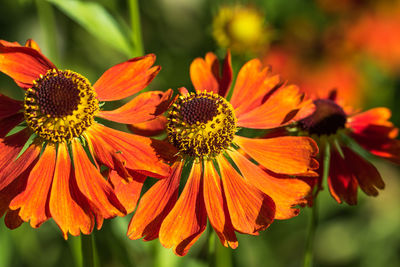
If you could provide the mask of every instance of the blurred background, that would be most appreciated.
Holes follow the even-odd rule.
[[[400,1],[388,0],[270,0],[238,1],[206,0],[143,0],[139,1],[109,0],[87,1],[65,0],[0,0],[0,39],[23,43],[31,37],[40,45],[43,53],[61,69],[71,69],[85,76],[93,83],[111,66],[143,53],[155,53],[162,70],[150,86],[150,90],[164,90],[184,86],[190,89],[189,67],[192,60],[212,50],[222,59],[227,49],[231,49],[235,74],[248,59],[258,57],[284,80],[297,85],[310,95],[325,96],[329,90],[336,88],[340,97],[348,104],[361,109],[382,106],[388,107],[393,111],[392,121],[400,126]],[[358,206],[335,203],[326,189],[319,194],[319,222],[315,243],[315,266],[400,266],[400,177],[399,168],[390,163],[373,159],[387,185],[377,198],[367,197],[360,191]],[[192,248],[187,256],[180,258],[161,246],[157,240],[151,242],[131,241],[125,235],[131,215],[125,217],[106,221],[101,231],[94,231],[99,266],[208,266],[206,232]],[[70,237],[64,242],[61,232],[51,219],[38,229],[33,229],[26,223],[16,230],[7,230],[1,218],[0,229],[0,266],[80,266],[80,237]],[[231,253],[233,266],[301,266],[310,214],[310,209],[303,209],[299,216],[287,221],[277,221],[257,237],[239,236],[239,247]],[[0,93],[23,100],[23,93],[8,76],[0,74]],[[132,15],[136,8],[137,3],[140,17]],[[217,244],[222,253],[230,252]]]

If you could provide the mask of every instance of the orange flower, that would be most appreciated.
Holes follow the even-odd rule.
[[[158,237],[163,245],[174,250],[177,255],[184,256],[206,228],[207,218],[216,232],[222,244],[234,248],[238,246],[235,232],[254,235],[268,227],[274,219],[287,219],[297,215],[300,210],[294,206],[305,203],[311,187],[305,182],[292,176],[300,175],[314,176],[318,164],[314,157],[319,150],[312,138],[304,137],[281,136],[259,139],[246,138],[237,131],[241,128],[266,129],[278,127],[288,124],[311,113],[314,109],[311,101],[303,102],[303,96],[296,86],[281,84],[278,76],[271,76],[269,68],[263,68],[259,59],[251,60],[242,67],[239,73],[229,103],[227,99],[232,80],[231,58],[229,52],[225,60],[222,74],[220,76],[219,63],[214,53],[208,53],[204,59],[198,58],[193,61],[190,68],[191,79],[196,91],[190,94],[184,87],[180,89],[181,94],[172,106],[168,114],[167,132],[169,141],[178,149],[177,159],[173,164],[169,178],[159,181],[143,195],[129,226],[128,235],[130,239],[152,240]],[[179,187],[182,180],[186,180],[186,168],[190,173],[179,197]]]
[[[328,181],[329,190],[331,194],[338,203],[344,201],[351,205],[357,204],[357,191],[358,185],[367,195],[374,196],[378,196],[378,189],[384,189],[384,183],[377,169],[357,152],[361,149],[360,146],[374,155],[387,159],[400,165],[400,142],[396,139],[398,131],[389,120],[391,114],[389,109],[385,108],[376,108],[360,113],[354,113],[343,108],[336,99],[336,91],[333,91],[328,97],[314,100],[316,109],[313,114],[299,122],[300,127],[306,134],[314,137],[314,139],[320,142],[321,152],[320,163],[324,160],[322,156],[325,152],[325,147],[324,143],[328,143],[330,148],[330,159]],[[323,173],[322,167],[319,173]]]
[[[152,146],[157,146],[159,142],[151,139],[114,130],[100,124],[93,120],[95,116],[122,123],[138,123],[153,119],[162,112],[159,107],[165,104],[171,92],[149,92],[139,95],[123,106],[113,111],[102,111],[98,102],[118,100],[139,92],[148,85],[160,70],[159,66],[152,67],[156,56],[150,55],[132,59],[117,65],[106,71],[93,86],[81,75],[72,71],[57,69],[40,51],[36,43],[30,39],[25,46],[0,40],[0,71],[11,77],[26,92],[24,101],[15,100],[0,94],[0,214],[5,216],[5,223],[10,228],[16,228],[24,221],[29,221],[32,227],[38,227],[49,218],[53,218],[67,239],[69,233],[73,235],[90,234],[96,220],[98,230],[102,225],[103,219],[123,215],[134,210],[145,176],[164,177],[169,173],[169,166],[161,162]],[[110,175],[109,181],[105,180],[100,172],[101,166],[106,166]]]

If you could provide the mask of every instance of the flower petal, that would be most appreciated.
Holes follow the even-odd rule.
[[[156,58],[154,54],[149,54],[142,57],[137,57],[116,65],[105,72],[97,81],[93,86],[96,91],[100,101],[110,101],[122,99],[132,95],[142,90],[153,80],[160,70],[160,66],[151,67],[154,63]]]
[[[235,112],[238,120],[237,125],[242,127],[264,129],[273,128],[292,122],[293,117],[298,113],[302,106],[302,102],[304,95],[302,94],[297,86],[291,85],[277,89],[263,104],[245,112]],[[309,100],[307,103],[311,103]]]
[[[24,121],[24,114],[22,113],[18,113],[0,120],[0,126],[1,124],[0,131],[0,138],[4,138],[11,130],[19,124]]]
[[[354,205],[357,204],[357,188],[358,184],[353,172],[346,163],[345,158],[344,160],[336,149],[332,149],[331,153],[330,166],[329,171],[328,184],[330,192],[333,197],[338,203],[342,203],[342,199],[350,205]]]
[[[288,136],[263,139],[251,139],[238,136],[234,136],[234,142],[238,145],[249,155],[260,164],[266,168],[276,173],[295,175],[304,174],[310,171],[318,168],[318,163],[314,158],[318,152],[318,148],[314,140],[308,137],[300,137]]]
[[[212,53],[208,53],[206,56],[206,61],[202,58],[197,58],[191,63],[190,68],[190,76],[194,87],[198,92],[203,91],[213,92],[218,94],[219,90],[218,76],[214,75],[219,72],[219,63],[217,57]]]
[[[4,222],[7,227],[12,230],[18,228],[23,222],[23,221],[19,215],[19,210],[9,210],[6,215],[4,219]]]
[[[56,159],[56,150],[54,145],[48,144],[45,149],[39,160],[30,173],[25,190],[23,191],[12,200],[10,204],[10,209],[17,210],[15,209],[20,209],[19,216],[26,222],[30,220],[30,225],[34,228],[36,228],[51,217],[48,205],[48,199],[53,178]]]
[[[111,171],[109,175],[109,182],[113,185],[114,191],[119,200],[125,208],[128,214],[129,213],[133,212],[136,207],[138,201],[140,196],[143,185],[146,179],[146,176],[142,174],[136,173],[132,171],[130,173],[131,177],[130,177],[129,181],[125,181],[125,179],[120,176],[117,171]]]
[[[74,140],[72,142],[72,149],[75,173],[77,186],[82,193],[98,210],[103,218],[111,218],[115,216],[123,216],[126,212],[124,208],[115,195],[111,187],[102,176],[97,168],[92,164],[83,148],[78,141]]]
[[[157,91],[153,91],[141,93],[132,100],[126,104],[119,108],[111,111],[100,111],[97,116],[105,119],[121,123],[130,124],[145,122],[154,119],[159,115],[163,113],[168,109],[170,101],[173,91],[170,89],[165,92]]]
[[[204,204],[202,185],[203,185],[202,176],[201,162],[197,163],[194,163],[185,186],[178,200],[173,208],[164,220],[161,226],[159,236],[160,242],[164,247],[169,248],[173,247],[174,253],[180,256],[184,256],[193,244],[195,243],[206,228],[207,218],[206,210]]]
[[[70,232],[74,236],[78,236],[81,232],[84,234],[90,234],[92,231],[94,226],[93,215],[85,212],[79,205],[79,204],[72,199],[71,192],[70,180],[73,176],[71,172],[72,167],[66,144],[64,143],[59,143],[55,170],[53,182],[50,195],[49,205],[50,213],[54,220],[62,231],[65,239],[67,239]]]
[[[28,47],[17,46],[13,45],[6,45],[3,41],[0,45],[0,71],[13,78],[16,83],[21,87],[25,89],[32,87],[34,80],[38,79],[41,74],[43,75],[50,69],[56,68],[52,62],[48,60],[45,56],[36,50]]]
[[[115,130],[98,124],[93,124],[87,132],[89,136],[97,158],[108,157],[116,153],[119,153],[121,157],[126,161],[126,168],[136,171],[149,176],[161,178],[167,176],[169,172],[169,166],[160,160],[161,154],[160,156],[155,148],[160,141]]]
[[[170,176],[164,179],[160,180],[149,189],[141,198],[137,209],[129,224],[127,234],[130,239],[138,239],[144,237],[145,242],[146,241],[152,240],[158,237],[160,228],[163,221],[175,204],[178,197],[179,185],[183,165],[183,161],[177,161],[172,166]]]
[[[217,157],[218,164],[220,169],[224,192],[232,224],[236,230],[236,231],[252,235],[257,235],[259,231],[264,230],[271,224],[275,216],[275,204],[271,198],[256,188],[243,179],[228,162],[223,155]]]
[[[294,207],[301,204],[306,204],[306,199],[312,188],[305,182],[301,180],[293,178],[283,178],[275,177],[271,174],[266,173],[240,153],[236,151],[235,152],[227,151],[227,152],[239,169],[245,179],[246,180],[267,195],[272,198],[276,206],[276,210],[275,219],[288,219],[298,215],[299,209]]]
[[[354,175],[357,180],[360,187],[367,195],[374,196],[378,196],[378,191],[376,188],[380,189],[384,189],[385,185],[378,171],[375,166],[370,163],[347,147],[342,147],[345,158],[347,164],[354,174]]]
[[[144,122],[128,125],[128,129],[134,133],[139,135],[146,136],[154,136],[160,134],[166,129],[167,120],[168,119],[164,116],[161,115],[151,120]]]
[[[0,94],[0,119],[2,119],[11,116],[15,114],[23,108],[23,102],[12,99],[2,94]]]
[[[222,194],[222,186],[220,178],[213,165],[212,161],[205,161],[204,174],[204,197],[205,205],[207,213],[210,223],[216,232],[222,244],[226,247],[237,248],[238,242],[230,219],[228,210],[226,202]]]

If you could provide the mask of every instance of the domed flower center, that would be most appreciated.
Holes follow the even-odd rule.
[[[329,135],[334,134],[340,129],[345,127],[347,116],[343,109],[333,101],[328,99],[319,99],[314,101],[316,108],[315,112],[311,115],[300,122],[302,129],[306,131],[310,134],[323,135]]]
[[[168,115],[168,121],[167,130],[169,141],[179,150],[181,154],[192,157],[208,158],[217,156],[231,145],[236,129],[236,118],[232,106],[223,98],[219,95],[204,91],[199,93],[192,93],[185,96],[180,96],[174,104]]]
[[[28,126],[38,135],[44,139],[51,142],[65,142],[70,140],[75,137],[79,137],[93,122],[95,113],[98,111],[99,107],[95,92],[88,80],[79,74],[68,70],[61,70],[53,69],[48,71],[45,75],[41,75],[26,92],[24,103],[24,113]]]

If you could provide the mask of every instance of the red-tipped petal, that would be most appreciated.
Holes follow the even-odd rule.
[[[23,222],[23,221],[19,215],[19,210],[9,210],[6,215],[4,219],[4,222],[7,227],[12,230],[18,228]]]
[[[354,174],[354,176],[357,180],[360,187],[367,195],[376,196],[379,194],[377,189],[384,189],[385,185],[376,167],[354,152],[350,149],[346,147],[342,147],[345,158],[347,164]]]
[[[26,222],[30,220],[30,225],[35,228],[39,227],[40,225],[51,217],[48,205],[48,199],[53,178],[56,160],[56,150],[54,146],[49,144],[45,149],[39,160],[30,173],[25,190],[15,197],[10,204],[10,208],[14,210],[20,209],[19,216]]]
[[[154,54],[149,54],[145,56],[134,58],[122,63],[116,65],[107,70],[97,81],[93,86],[96,91],[100,101],[110,101],[122,99],[132,95],[142,90],[153,80],[160,70],[159,66],[150,67],[154,64],[156,58]]]
[[[164,219],[172,209],[175,204],[178,197],[179,185],[183,165],[183,161],[177,161],[172,165],[170,176],[164,179],[160,180],[147,191],[141,198],[137,209],[129,224],[127,234],[130,239],[138,239],[144,237],[145,241],[156,239],[159,235],[159,230]]]
[[[169,166],[160,160],[161,155],[158,154],[157,148],[157,143],[162,142],[157,140],[153,140],[149,138],[118,131],[98,124],[94,124],[87,133],[90,137],[96,156],[97,157],[108,157],[115,153],[119,153],[121,158],[123,158],[126,162],[126,168],[130,169],[149,176],[160,178],[167,176],[169,172]]]
[[[358,114],[353,116],[348,119],[348,126],[352,131],[354,133],[363,136],[377,138],[377,137],[384,138],[396,138],[398,134],[398,129],[394,127],[392,123],[389,120],[391,116],[391,112],[389,109],[381,107],[383,108],[375,108]]]
[[[275,204],[271,198],[243,179],[227,161],[224,156],[220,155],[217,159],[221,174],[224,192],[232,224],[238,232],[254,235],[258,234],[258,232],[267,228],[272,222],[275,216]]]
[[[272,198],[276,206],[276,210],[275,219],[288,219],[298,215],[299,209],[294,207],[300,204],[305,204],[306,200],[305,197],[311,192],[311,187],[305,182],[301,180],[293,178],[278,178],[263,171],[241,154],[238,152],[227,151],[229,155],[238,167],[243,176],[247,181]]]
[[[43,75],[50,69],[56,68],[52,62],[48,60],[45,56],[36,50],[28,47],[7,46],[0,42],[0,71],[13,78],[16,83],[21,87],[25,89],[31,87],[32,87],[34,80],[38,79],[41,74]]]
[[[208,217],[212,226],[216,232],[222,244],[226,247],[237,248],[238,244],[236,236],[230,218],[226,202],[222,194],[222,182],[220,178],[213,165],[212,161],[205,161],[204,174],[204,199],[205,205],[207,212]]]
[[[54,220],[62,231],[65,239],[68,239],[68,233],[74,236],[78,236],[81,232],[84,234],[89,234],[92,232],[94,225],[93,215],[85,212],[79,204],[72,199],[70,181],[72,177],[72,167],[66,144],[64,143],[59,143],[54,177],[50,196],[49,205],[50,213]]]
[[[165,92],[157,91],[146,92],[142,93],[137,96],[132,100],[123,106],[115,110],[109,111],[100,111],[97,116],[105,119],[121,123],[130,124],[145,122],[154,119],[159,115],[165,112],[168,108],[173,91],[170,89]]]
[[[234,136],[234,143],[238,144],[244,151],[259,163],[269,170],[270,170],[276,173],[293,175],[298,174],[303,174],[318,168],[318,163],[314,158],[318,152],[318,148],[314,140],[308,137],[297,137],[289,136],[264,139],[251,139],[238,136]]]
[[[204,204],[202,185],[202,171],[201,162],[199,163],[194,163],[185,186],[177,202],[171,211],[164,220],[161,226],[159,236],[160,242],[164,247],[169,248],[173,247],[174,253],[182,257],[187,253],[191,246],[195,243],[206,228],[207,216]]]
[[[250,128],[265,129],[278,127],[278,126],[292,122],[293,117],[299,112],[303,98],[303,94],[299,90],[297,86],[292,85],[290,86],[286,86],[275,91],[264,103],[259,106],[245,112],[235,112],[238,119],[237,125],[243,127]]]
[[[357,204],[357,188],[358,184],[356,179],[351,169],[346,163],[345,158],[344,160],[336,149],[333,149],[331,152],[330,166],[329,171],[328,184],[330,192],[332,196],[338,203],[342,203],[343,200],[350,205],[354,205]]]
[[[102,176],[97,168],[92,164],[83,148],[78,141],[72,140],[72,149],[76,181],[78,188],[82,193],[98,210],[103,218],[111,218],[115,216],[121,216],[125,215],[126,211],[115,195],[111,187]]]
[[[135,172],[130,172],[131,177],[130,177],[128,182],[123,178],[115,171],[111,171],[109,175],[109,182],[113,185],[114,191],[119,200],[125,208],[128,214],[129,213],[133,212],[136,207],[138,201],[140,196],[143,185],[146,179],[146,176]]]

